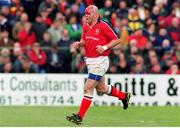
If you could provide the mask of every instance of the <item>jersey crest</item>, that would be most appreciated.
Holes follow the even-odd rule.
[[[98,36],[99,32],[99,29],[96,29],[96,33]]]

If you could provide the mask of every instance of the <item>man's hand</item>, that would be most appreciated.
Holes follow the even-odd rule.
[[[73,42],[72,46],[73,48],[78,49],[80,46],[80,42],[78,41],[74,42]]]
[[[98,45],[96,48],[96,50],[100,55],[109,48],[106,46],[102,46]]]

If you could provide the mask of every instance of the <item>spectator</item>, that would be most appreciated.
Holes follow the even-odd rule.
[[[22,14],[23,12],[24,14],[24,8],[20,2],[18,5],[14,4],[13,3],[9,9],[9,14],[8,18],[9,24],[11,28],[10,27],[10,31],[12,31],[12,29],[14,25],[14,23],[15,25],[17,21],[18,22]]]
[[[161,27],[171,27],[172,23],[172,21],[174,18],[178,18],[179,20],[178,21],[179,23],[177,24],[180,24],[180,21],[179,16],[180,18],[179,11],[179,3],[178,2],[174,2],[172,7],[170,9],[172,10],[170,11],[168,16],[162,16],[158,18],[160,28]]]
[[[69,3],[65,0],[58,0],[58,5],[57,5],[60,12],[65,13],[66,6],[67,8],[69,5]]]
[[[159,1],[156,5],[158,8],[159,6],[159,16],[167,16],[168,14],[168,10],[166,9],[167,5],[167,2],[163,1]]]
[[[81,20],[82,16],[79,12],[79,7],[77,3],[73,4],[72,3],[71,10],[71,16],[74,15],[72,16],[76,17],[77,22],[79,23]]]
[[[108,70],[108,73],[112,74],[116,74],[118,71],[117,66],[115,64],[111,63]]]
[[[155,39],[153,44],[155,45],[153,46],[157,48],[157,53],[161,55],[161,57],[163,53],[162,48],[161,50],[163,40],[167,39],[168,40],[171,42],[171,47],[173,45],[172,42],[172,41],[169,35],[168,34],[166,29],[165,28],[161,28],[159,31],[159,32]]]
[[[177,63],[176,65],[175,63],[171,65],[169,70],[166,71],[166,74],[180,74],[180,68],[179,70]]]
[[[0,56],[0,73],[4,72],[3,71],[3,65],[4,67],[2,60],[3,62],[3,58],[4,57]]]
[[[23,13],[24,12],[24,8],[21,1],[19,0],[12,0],[12,1],[10,9],[12,15],[15,11],[16,12]]]
[[[165,41],[164,39],[162,43],[162,47],[163,55],[166,51],[167,52],[172,50],[172,47],[169,40],[165,39]]]
[[[18,37],[19,41],[20,44],[23,49],[29,46],[31,46],[36,42],[36,38],[35,34],[32,29],[32,24],[31,23],[27,23],[24,25],[24,29],[23,29],[18,33]]]
[[[47,57],[45,52],[41,49],[39,44],[38,43],[34,43],[32,49],[28,52],[28,56],[30,60],[31,61],[35,64],[37,65],[38,69],[38,73],[45,73],[46,72],[45,69]]]
[[[2,6],[0,9],[1,14],[5,16],[8,20],[8,23],[10,21],[12,17],[11,18],[10,11],[10,7],[8,6]]]
[[[119,7],[116,11],[118,18],[123,19],[127,19],[128,17],[128,9],[126,1],[122,0],[123,1],[119,1]]]
[[[119,61],[117,68],[117,72],[120,73],[129,73],[130,71],[130,66],[126,58],[124,53],[122,52],[121,51],[118,57]]]
[[[63,47],[68,49],[70,46],[70,45],[72,42],[70,39],[68,30],[67,29],[63,29],[62,34],[62,38],[57,42],[59,43],[57,43],[59,47]]]
[[[57,14],[56,12],[55,20],[59,21],[59,22],[61,26],[65,26],[67,24],[65,18],[62,13],[58,12]]]
[[[48,52],[47,53],[47,72],[50,73],[62,73],[63,71],[64,66],[63,68],[64,61],[63,54],[61,54],[57,45],[54,45],[50,48],[52,49]]]
[[[144,50],[148,40],[147,39],[144,35],[143,36],[142,30],[137,30],[134,32],[135,33],[129,36],[129,41],[134,40],[136,41],[136,47],[142,50]]]
[[[4,46],[2,47],[7,46],[13,46],[13,42],[14,43],[12,39],[9,37],[9,32],[5,30],[6,31],[1,32],[0,42],[0,46]]]
[[[7,73],[13,73],[13,67],[11,62],[7,62],[9,63],[5,63],[4,66],[4,71],[2,72]]]
[[[42,17],[39,15],[37,15],[35,19],[35,23],[33,23],[32,28],[33,32],[34,31],[37,38],[38,43],[39,42],[43,40],[43,33],[46,31],[47,27],[44,23],[43,24]]]
[[[126,48],[127,49],[129,42],[128,37],[129,39],[129,33],[128,20],[126,19],[122,19],[124,20],[121,20],[120,24],[119,28],[120,26],[120,35],[121,41],[122,41],[120,45],[121,45],[122,48]]]
[[[104,13],[104,19],[108,21],[110,21],[110,17],[113,11],[114,11],[112,7],[112,1],[110,0],[105,0],[103,11]]]
[[[180,68],[180,41],[179,41],[176,46],[175,53],[176,58],[177,58],[178,65]]]
[[[52,23],[52,21],[50,17],[49,16],[50,13],[45,9],[43,9],[40,11],[40,15],[44,24],[48,27],[50,27]]]
[[[53,23],[49,29],[47,29],[47,32],[50,34],[51,40],[53,44],[57,44],[58,41],[62,38],[62,34],[63,26],[61,26],[58,20],[54,20]]]
[[[71,7],[66,7],[64,13],[65,19],[66,17],[66,22],[69,22],[69,20],[71,16],[72,12],[70,8]]]
[[[1,59],[0,66],[0,71],[3,72],[4,72],[4,68],[6,64],[11,63],[10,52],[11,51],[7,48],[3,48],[1,51],[0,56],[0,61]],[[8,66],[7,65],[7,67],[8,67]]]
[[[0,16],[1,14],[0,19],[0,23],[1,21],[0,25],[2,25],[0,27],[2,27],[1,30],[8,30],[8,31],[10,34],[12,30],[12,26],[14,26],[13,22],[14,24],[13,20],[14,22],[14,18],[12,15],[11,17],[10,10],[9,6],[4,6],[0,8]]]
[[[50,13],[52,13],[55,8],[54,6],[55,4],[54,5],[53,0],[45,0],[41,2],[38,9],[38,13],[42,12],[42,10],[46,10]]]
[[[70,18],[69,22],[65,27],[68,31],[70,35],[69,35],[71,40],[78,40],[80,38],[82,30],[82,28],[80,24],[80,23],[77,22],[77,18],[76,17],[72,15]]]
[[[70,48],[70,52],[72,57],[71,64],[71,69],[72,73],[78,72],[76,66],[76,60],[78,53],[77,49],[73,48],[71,43]]]
[[[156,28],[155,24],[150,24],[144,32],[145,33],[143,33],[148,40],[152,42],[154,42],[157,35]]]
[[[180,33],[180,26],[179,28],[180,23],[178,18],[173,18],[172,23],[172,24],[169,28],[168,26],[168,31],[170,35],[174,42],[179,41],[180,41],[180,35],[179,37]]]
[[[83,16],[85,8],[86,8],[85,3],[84,4],[83,0],[76,0],[76,4],[78,5],[78,11],[81,16]]]
[[[115,24],[115,23],[117,19],[117,14],[114,12],[113,11],[110,17],[110,22],[114,28]]]
[[[150,73],[153,74],[162,74],[163,73],[161,68],[160,64],[156,64],[152,66]]]
[[[10,49],[9,49],[5,47],[6,48],[2,48],[0,54],[2,56],[6,57],[10,57],[11,54]]]
[[[147,73],[146,68],[144,64],[144,60],[142,56],[138,55],[135,59],[135,65],[133,67],[132,66],[131,73],[135,74],[133,73],[138,74],[143,74]]]
[[[0,3],[0,7],[5,6],[9,6],[11,4],[11,0],[1,0]]]
[[[42,1],[43,0],[21,0],[22,4],[24,8],[24,11],[28,14],[29,20],[30,22],[34,22],[35,16],[40,13],[38,13],[38,8],[40,4]]]
[[[20,57],[23,56],[23,52],[19,44],[17,45],[17,43],[15,43],[16,45],[14,45],[13,49],[13,53],[12,58],[14,59],[12,59],[14,70],[15,73],[19,73],[21,69],[21,64]]]
[[[158,63],[158,57],[155,50],[154,49],[150,49],[148,52],[148,54],[145,59],[145,63],[147,64],[147,68],[151,68],[151,64],[152,66],[151,62],[153,58],[156,58]]]
[[[177,59],[176,58],[171,52],[167,51],[162,57],[161,59],[162,69],[164,72],[168,70],[173,64],[173,63],[177,63]]]
[[[114,22],[114,26],[113,27],[115,31],[118,35],[120,35],[122,28],[120,28],[125,26],[121,26],[122,22],[121,24],[122,20],[121,22],[119,18],[118,18],[113,20],[116,20]]]
[[[135,64],[135,59],[138,55],[139,54],[139,50],[136,46],[132,46],[128,49],[129,51],[127,52],[131,53],[127,56],[127,58],[129,61],[130,67],[134,66]]]
[[[40,41],[40,46],[45,47],[50,47],[52,44],[50,34],[48,32],[44,32],[43,34],[43,38],[41,42]]]
[[[23,30],[26,23],[28,23],[28,15],[26,13],[22,13],[20,17],[20,21],[15,23],[15,24],[12,31],[12,35],[15,40],[18,40],[18,33]]]
[[[110,58],[110,64],[111,62],[110,66],[111,64],[113,67],[113,65],[117,66],[119,63],[119,55],[121,52],[122,51],[118,48],[114,48],[111,55],[110,54],[109,60]]]
[[[156,24],[157,24],[158,19],[160,11],[160,8],[158,6],[154,6],[152,10],[152,12],[150,16],[152,20],[153,23]]]
[[[5,31],[9,30],[8,31],[10,30],[8,22],[8,20],[1,12],[0,15],[0,32],[7,30]]]
[[[133,9],[134,7],[138,12],[139,18],[143,21],[145,21],[149,16],[149,12],[148,8],[149,10],[149,5],[148,4],[143,1],[145,0],[136,0],[136,4],[133,5]]]
[[[128,17],[129,23],[128,21],[128,25],[130,29],[131,32],[132,30],[132,32],[141,28],[143,28],[143,24],[142,24],[137,11],[138,10],[132,8],[130,9],[129,10]]]
[[[80,53],[77,55],[76,60],[76,67],[78,72],[81,73],[86,73],[87,72],[86,67],[86,65],[84,59],[85,55],[85,51],[84,47],[82,47],[80,49]]]
[[[27,56],[22,56],[21,60],[20,58],[21,62],[21,66],[22,65],[20,70],[19,73],[38,73],[38,70],[36,66],[31,62]]]
[[[147,64],[147,69],[149,69],[149,73],[156,73],[154,74],[158,73],[161,73],[161,68],[160,66],[159,68],[160,64],[156,55],[152,55],[153,53],[153,50],[149,55],[149,62],[151,63]],[[151,54],[151,53],[152,53],[152,54]]]

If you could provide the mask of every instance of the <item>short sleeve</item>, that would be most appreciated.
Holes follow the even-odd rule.
[[[111,40],[115,40],[119,38],[119,37],[113,28],[110,24],[104,21],[103,20],[104,24],[104,32],[105,36],[109,38]]]

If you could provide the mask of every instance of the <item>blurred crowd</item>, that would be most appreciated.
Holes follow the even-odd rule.
[[[79,49],[75,49],[71,47],[72,42],[80,39],[82,29],[82,25],[85,21],[84,15],[84,11],[87,6],[94,3],[99,9],[100,18],[111,23],[117,33],[122,40],[120,44],[113,49],[110,58],[110,67],[107,73],[156,74],[180,74],[180,0],[100,0],[0,0],[0,73],[86,73],[87,71],[84,59],[85,52],[83,47]]]

